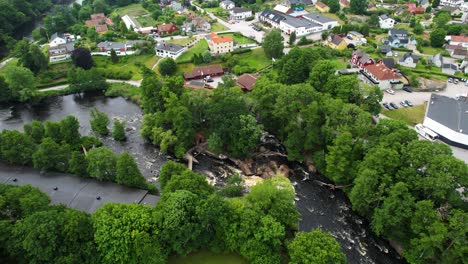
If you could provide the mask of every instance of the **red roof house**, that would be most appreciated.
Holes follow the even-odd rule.
[[[157,26],[157,32],[159,35],[164,34],[170,34],[179,29],[173,24],[171,23],[167,24],[161,24]]]
[[[425,12],[425,8],[421,7],[417,7],[415,3],[407,3],[403,5],[406,5],[408,7],[408,11],[413,14],[424,14]]]
[[[95,27],[96,31],[99,32],[103,32],[108,30],[108,29],[107,25],[111,25],[113,24],[112,20],[108,18],[102,13],[96,13],[98,14],[93,14],[91,15],[91,19],[85,22],[86,26],[91,27]]]
[[[361,50],[357,50],[353,52],[351,59],[351,63],[361,69],[366,66],[370,65],[375,64],[375,61],[367,54],[363,51]]]
[[[215,64],[217,65],[210,65],[199,67],[194,68],[191,73],[184,73],[184,79],[186,80],[199,79],[209,76],[220,76],[224,74],[224,70],[220,64]]]
[[[237,82],[236,80],[236,85],[240,87],[242,90],[247,91],[251,91],[253,88],[259,75],[257,74],[250,74],[246,73],[238,77]]]

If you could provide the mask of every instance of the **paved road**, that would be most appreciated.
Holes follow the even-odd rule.
[[[159,201],[159,196],[151,195],[145,190],[131,188],[108,182],[101,182],[88,178],[83,178],[69,174],[57,173],[46,173],[41,175],[39,171],[28,167],[12,166],[0,163],[0,183],[20,186],[30,184],[38,188],[50,196],[52,204],[62,204],[75,209],[89,213],[96,211],[99,207],[108,202],[131,203],[154,205]],[[57,190],[53,189],[57,186]],[[97,197],[100,197],[98,201]]]
[[[13,58],[10,58],[0,63],[0,69],[4,67],[7,63],[11,61]]]
[[[139,87],[141,84],[142,80],[138,80],[134,81],[135,80],[123,80],[107,79],[106,82],[111,83],[125,83]],[[39,91],[43,92],[55,90],[60,90],[65,89],[70,85],[66,84],[64,85],[60,85],[51,87],[44,89],[40,89]],[[153,68],[156,67],[157,63],[153,66]]]

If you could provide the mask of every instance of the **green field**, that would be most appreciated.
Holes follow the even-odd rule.
[[[179,45],[184,46],[191,42],[191,41],[195,40],[195,38],[191,38],[187,37],[188,38],[174,39],[168,40],[167,43],[170,43]]]
[[[264,52],[263,48],[256,48],[258,49],[254,49],[250,52],[240,54],[236,55],[239,59],[239,61],[241,61],[247,64],[256,70],[259,70],[271,64],[271,60],[267,58]]]
[[[218,22],[211,24],[211,32],[216,32],[225,31],[229,29]]]
[[[133,16],[140,16],[145,15],[150,13],[145,9],[143,8],[141,4],[133,4],[127,6],[114,9],[113,13],[117,14],[122,17],[122,16],[126,15]]]
[[[202,251],[195,253],[190,254],[187,256],[182,256],[172,257],[168,259],[168,264],[225,264],[247,264],[247,262],[240,256],[236,254],[222,253],[218,254],[206,251]]]
[[[156,21],[150,16],[139,16],[141,17],[137,17],[136,19],[141,26],[143,27],[156,26]]]
[[[231,36],[234,40],[236,42],[239,44],[251,44],[255,43],[255,41],[244,36],[239,33],[221,33],[223,34],[219,34],[219,36]]]
[[[428,46],[424,47],[422,47],[424,55],[425,54],[435,55],[439,53],[443,53],[446,51],[442,48],[436,48]]]
[[[146,67],[150,68],[157,62],[159,58],[153,55],[147,54],[148,55],[130,56],[125,56],[119,57],[119,61],[117,64],[113,64],[110,59],[110,57],[104,56],[94,56],[93,59],[95,61],[96,67],[101,68],[119,71],[130,71],[132,75],[131,80],[139,80],[143,78],[139,68],[134,64],[137,62],[144,64]]]
[[[5,66],[0,69],[0,73],[6,69],[10,67],[16,66],[18,63],[19,59],[17,58],[13,58],[12,60],[8,62]]]
[[[185,52],[180,56],[176,59],[176,62],[185,62],[191,60],[192,56],[197,53],[203,53],[203,52],[208,50],[208,42],[204,39],[202,40],[201,40],[191,48]]]
[[[403,121],[407,124],[411,126],[414,126],[415,124],[422,123],[424,118],[426,106],[426,102],[424,105],[420,105],[412,107],[409,107],[405,108],[401,107],[395,110],[391,110],[383,109],[382,114],[390,118]]]

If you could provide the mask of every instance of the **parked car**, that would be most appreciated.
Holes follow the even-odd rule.
[[[413,107],[414,106],[412,102],[408,100],[404,100],[404,101],[409,107]]]
[[[395,109],[398,109],[399,108],[398,105],[392,102],[389,104],[389,105]]]
[[[389,110],[393,110],[389,107],[389,104],[385,102],[382,104],[382,105]]]
[[[465,86],[468,86],[468,81],[466,81],[465,84]]]
[[[458,84],[459,82],[459,80],[455,78],[454,79],[454,84]]]
[[[448,78],[448,83],[453,83],[453,79],[452,78]]]
[[[391,89],[386,89],[385,92],[386,92],[393,95],[395,94],[395,91]]]
[[[407,105],[405,101],[401,101],[400,104],[401,105],[404,107],[409,107],[409,105]]]
[[[408,86],[404,86],[403,89],[405,91],[409,93],[412,93],[413,92],[412,88]]]

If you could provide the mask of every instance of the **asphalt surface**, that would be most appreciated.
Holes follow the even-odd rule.
[[[108,202],[144,204],[154,206],[159,200],[159,196],[151,195],[145,190],[131,188],[108,182],[101,182],[88,178],[83,178],[69,174],[59,173],[47,173],[41,174],[38,170],[28,167],[12,166],[0,163],[0,183],[14,185],[18,186],[30,184],[38,188],[50,196],[52,204],[63,204],[68,207],[89,213],[95,212],[99,207]]]

